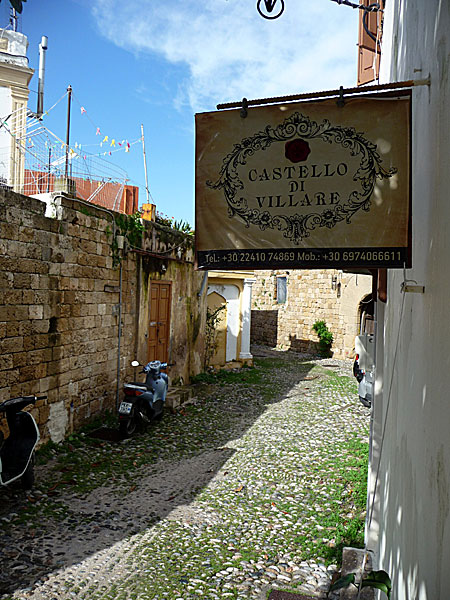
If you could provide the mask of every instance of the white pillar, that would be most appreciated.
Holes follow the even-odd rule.
[[[250,351],[250,341],[251,319],[251,306],[252,286],[256,279],[244,279],[244,287],[242,297],[242,323],[241,346],[240,359],[252,359],[253,357]]]

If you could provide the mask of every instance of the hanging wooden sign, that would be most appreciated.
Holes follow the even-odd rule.
[[[240,109],[196,114],[196,246],[198,267],[204,269],[330,268],[357,268],[401,267],[410,265],[410,91],[396,95],[360,96],[346,98],[344,106],[338,106],[335,100],[282,104],[249,108],[247,118],[242,118]]]

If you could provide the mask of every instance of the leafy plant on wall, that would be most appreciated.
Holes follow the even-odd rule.
[[[205,339],[205,348],[204,369],[206,370],[210,365],[212,359],[217,349],[218,343],[217,335],[218,331],[217,331],[219,323],[222,317],[221,312],[226,309],[226,305],[222,305],[215,309],[207,308],[206,322]]]
[[[194,231],[190,224],[186,221],[182,220],[176,220],[172,217],[169,217],[160,212],[156,212],[155,222],[166,227],[173,229],[192,236],[194,235]]]
[[[121,256],[118,243],[117,236],[123,236],[131,247],[136,248],[141,248],[143,232],[145,228],[142,222],[140,212],[137,212],[132,215],[126,215],[120,214],[115,217],[116,233],[110,243],[113,257],[113,268],[119,265],[121,261]],[[107,226],[106,233],[108,237],[112,235],[111,227]]]
[[[125,215],[121,214],[116,217],[116,224],[120,230],[120,234],[127,238],[127,240],[131,247],[140,248],[142,243],[142,235],[145,228],[142,223],[140,211],[132,215]]]

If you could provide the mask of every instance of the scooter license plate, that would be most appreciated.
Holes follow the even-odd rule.
[[[121,403],[119,409],[119,413],[124,414],[130,414],[132,409],[132,403],[122,402]]]

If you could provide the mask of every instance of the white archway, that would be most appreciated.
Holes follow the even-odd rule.
[[[230,284],[213,284],[208,286],[207,295],[214,292],[226,299],[227,305],[227,326],[226,349],[226,361],[229,362],[237,359],[237,343],[239,334],[240,326],[239,295],[239,289],[237,286]]]

